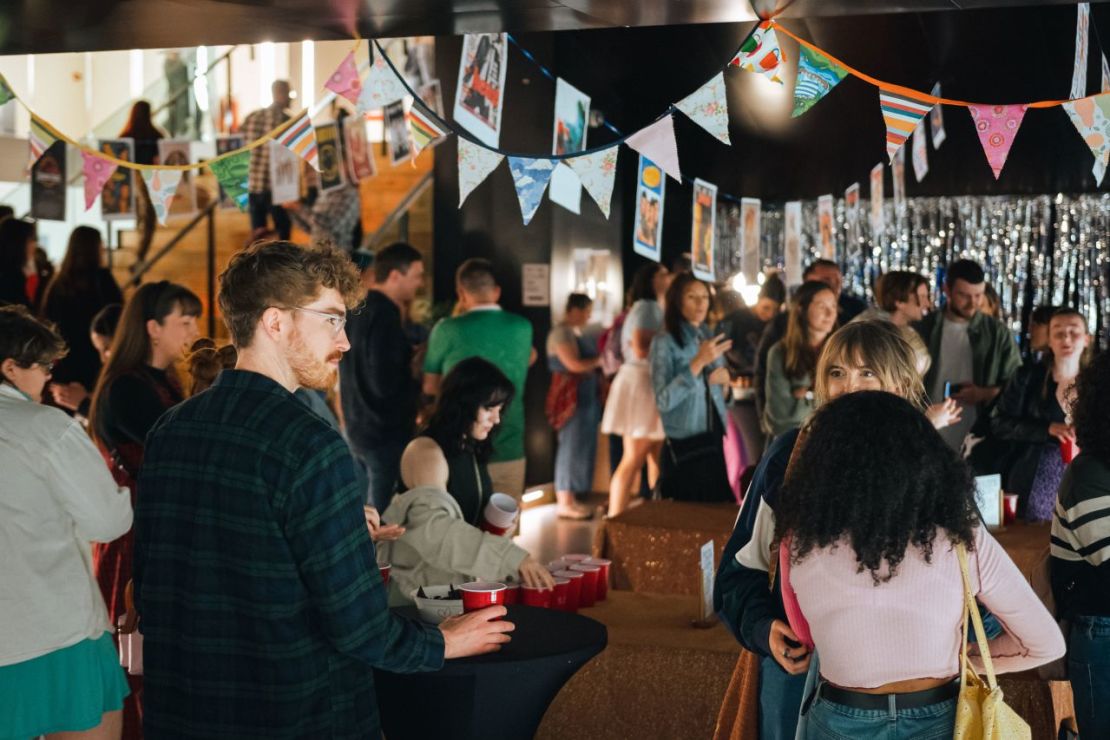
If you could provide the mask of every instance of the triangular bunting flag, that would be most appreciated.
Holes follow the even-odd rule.
[[[377,54],[364,83],[356,105],[358,112],[364,114],[370,111],[383,108],[389,104],[401,99],[408,93],[402,82],[386,62],[383,54]]]
[[[563,161],[577,174],[582,185],[595,201],[606,218],[609,219],[612,192],[614,187],[619,147],[614,146],[594,153],[571,158]]]
[[[1101,186],[1103,180],[1106,173],[1107,167],[1110,162],[1110,155],[1106,159],[1100,160],[1096,159],[1092,169],[1092,173],[1096,179],[1097,186]]]
[[[696,91],[674,105],[692,120],[725,144],[731,145],[728,129],[729,118],[723,72],[718,74]]]
[[[462,137],[458,137],[458,150],[459,206],[461,207],[471,192],[488,177],[491,172],[502,162],[503,155],[473,143]]]
[[[29,144],[29,160],[28,168],[32,167],[42,155],[57,139],[46,127],[42,120],[32,114],[31,119],[29,136],[28,140]]]
[[[826,95],[847,75],[847,70],[834,63],[821,53],[802,46],[800,50],[799,62],[794,91],[794,105],[792,117],[801,116]]]
[[[682,181],[672,116],[668,115],[627,138],[625,142],[629,147],[651,160],[677,181]]]
[[[250,151],[246,150],[222,159],[210,161],[207,166],[213,172],[228,198],[235,202],[240,211],[246,211],[248,206],[248,184],[250,165]]]
[[[436,143],[447,135],[447,131],[437,123],[430,114],[425,111],[418,105],[414,104],[410,113],[410,129],[414,152],[413,157],[419,154],[425,148]]]
[[[524,225],[528,225],[536,212],[550,181],[556,164],[553,160],[541,158],[509,157],[509,164],[522,213]]]
[[[776,83],[783,84],[781,69],[785,57],[779,45],[776,33],[768,20],[761,23],[745,41],[737,54],[730,62],[730,66],[736,66],[743,70],[761,74]]]
[[[1009,152],[1028,107],[1023,104],[1001,105],[982,105],[970,104],[969,108],[977,133],[995,177],[997,181],[1005,164]]]
[[[880,90],[880,100],[882,113],[886,124],[886,148],[889,160],[893,162],[894,156],[914,130],[918,123],[930,110],[931,104],[890,91]]]
[[[0,74],[0,105],[5,104],[16,97],[14,93],[8,84],[6,79]]]
[[[315,169],[319,171],[317,142],[314,128],[310,116],[310,112],[306,109],[297,120],[280,134],[277,138],[278,142],[299,156]]]
[[[355,58],[353,52],[347,55],[325,84],[325,88],[332,91],[353,103],[357,103],[362,87]]]
[[[1110,159],[1110,93],[1104,93],[1064,103],[1062,106],[1081,135],[1090,148],[1095,157],[1095,177],[1100,180],[1099,174],[1105,174],[1105,169]]]
[[[1110,92],[1110,63],[1108,63],[1107,57],[1104,52],[1101,56],[1101,83],[1100,92],[1105,93]]]
[[[155,214],[160,224],[165,225],[172,202],[182,178],[183,172],[179,170],[150,169],[141,172]]]
[[[108,180],[115,172],[118,165],[94,154],[82,150],[84,183],[85,203],[86,211],[90,208],[100,194]]]

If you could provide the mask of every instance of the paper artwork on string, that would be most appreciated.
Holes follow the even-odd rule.
[[[925,121],[920,121],[915,129],[912,138],[912,162],[916,181],[919,183],[924,179],[928,172],[927,136]]]
[[[229,135],[220,135],[216,137],[216,155],[218,156],[240,148],[244,146],[246,142],[245,137],[241,134],[233,134]],[[237,209],[238,207],[235,201],[228,196],[221,183],[218,185],[220,204],[221,209]]]
[[[845,218],[847,245],[849,253],[860,244],[861,240],[860,218],[861,214],[860,193],[860,182],[855,182],[846,189],[844,194],[845,208]]]
[[[999,178],[1028,106],[1023,104],[1005,105],[983,105],[971,104],[969,108],[978,137],[996,180]]]
[[[343,122],[343,151],[348,181],[352,183],[357,183],[376,175],[376,166],[371,148],[368,139],[365,120],[361,117],[355,116],[347,116]]]
[[[695,92],[675,104],[676,108],[724,144],[731,145],[729,134],[729,116],[724,75],[720,72]]]
[[[409,45],[404,67],[404,74],[411,87],[418,91],[430,81],[434,62],[432,44],[418,42]]]
[[[81,150],[84,185],[84,193],[85,209],[88,210],[97,199],[108,180],[117,169],[117,164],[94,154]]]
[[[907,207],[905,184],[905,148],[901,148],[895,156],[894,160],[891,164],[892,186],[892,192],[894,205],[894,209],[896,218],[905,215]]]
[[[663,215],[665,193],[665,175],[659,166],[642,154],[639,158],[633,244],[635,253],[657,262],[661,261]]]
[[[586,143],[590,105],[590,97],[581,92],[561,78],[557,78],[556,83],[552,152],[557,155],[577,153],[586,149]],[[553,173],[550,184],[550,197],[552,201],[576,214],[580,214],[580,206],[582,185],[574,170],[564,164],[560,164]]]
[[[458,147],[457,166],[459,182],[459,207],[461,207],[471,192],[487,178],[504,158],[502,154],[473,143],[464,137],[458,136]]]
[[[1095,175],[1101,185],[1100,173],[1104,175],[1106,166],[1110,161],[1110,92],[1065,103],[1062,106],[1095,157]]]
[[[59,140],[50,145],[31,168],[31,217],[37,220],[45,220],[66,221],[66,187],[67,175],[66,142]]]
[[[410,159],[413,155],[412,144],[403,101],[397,101],[386,106],[383,110],[383,119],[389,147],[391,164],[396,165]]]
[[[872,231],[876,240],[882,235],[885,229],[885,223],[883,207],[884,201],[884,164],[880,163],[874,166],[870,173],[870,222]]]
[[[741,270],[750,284],[754,284],[762,268],[761,251],[761,200],[754,198],[741,198],[740,217],[741,223],[740,236]]]
[[[156,217],[161,225],[165,224],[182,179],[183,171],[177,170],[152,169],[154,170],[142,170],[141,174]]]
[[[170,200],[168,216],[175,216],[193,214],[197,209],[195,186],[195,179],[192,170],[185,170],[181,172],[181,177],[175,197]],[[162,139],[158,141],[159,157],[159,163],[166,165],[183,165],[192,163],[191,141],[187,139]]]
[[[1088,2],[1077,3],[1077,19],[1075,41],[1075,55],[1073,65],[1073,73],[1069,99],[1074,100],[1086,97],[1087,65],[1089,42],[1090,10]]]
[[[625,144],[642,155],[648,158],[665,172],[679,182],[682,181],[672,115],[667,115],[652,124],[631,135],[625,140]]]
[[[607,219],[610,214],[611,198],[615,182],[619,147],[613,146],[599,151],[565,160],[564,164],[573,170],[581,183]]]
[[[325,83],[325,88],[343,97],[353,104],[357,104],[362,89],[362,85],[353,51],[347,55]]]
[[[741,209],[740,204],[731,200],[718,199],[716,213],[715,272],[718,276],[731,276],[743,269],[742,228]]]
[[[821,53],[801,46],[794,93],[794,105],[791,117],[798,117],[805,113],[832,90],[847,74],[847,70],[834,63]]]
[[[266,144],[269,148],[269,169],[272,204],[279,205],[296,202],[300,199],[300,168],[301,160],[296,154],[277,142],[271,141]]]
[[[942,104],[937,103],[930,109],[929,116],[929,120],[931,132],[931,139],[934,150],[938,150],[946,139],[946,132],[944,126]],[[932,89],[930,94],[934,97],[942,97],[941,85],[938,81]]]
[[[101,211],[103,220],[133,219],[135,211],[134,203],[135,195],[134,171],[127,168],[118,168],[110,176],[101,191]],[[134,143],[131,138],[125,139],[105,139],[99,141],[99,151],[124,161],[134,161]]]
[[[730,66],[736,66],[743,70],[760,74],[773,82],[783,85],[782,68],[785,57],[780,47],[775,30],[769,21],[763,21],[744,42],[737,54],[730,63]]]
[[[507,63],[507,42],[505,34],[467,34],[463,41],[453,114],[456,121],[480,141],[490,147],[498,147],[501,128]]]
[[[424,105],[442,121],[445,117],[443,99],[440,80],[438,79],[433,79],[418,89],[419,98]]]
[[[338,126],[335,122],[328,122],[316,127],[316,135],[318,152],[320,193],[326,192],[344,185],[343,163]]]
[[[893,162],[895,154],[900,150],[917,125],[930,110],[930,104],[892,91],[880,89],[880,105],[886,128],[886,149],[889,161]]]
[[[208,167],[216,177],[227,198],[241,211],[247,211],[249,202],[248,184],[250,164],[250,151],[242,151],[223,159],[219,159],[208,162]]]
[[[405,86],[386,60],[382,52],[371,47],[371,52],[374,58],[368,74],[356,103],[356,109],[359,113],[364,115],[374,110],[382,109],[389,104],[403,99],[407,93]]]
[[[542,158],[509,157],[508,161],[522,214],[524,225],[529,225],[537,210],[554,172],[555,164],[553,160]]]
[[[817,205],[818,233],[820,252],[822,259],[836,260],[835,222],[833,209],[834,201],[832,194],[819,196]]]
[[[695,178],[693,185],[691,255],[692,272],[699,280],[715,281],[715,254],[717,185]]]
[[[784,211],[783,245],[784,253],[784,281],[788,286],[800,283],[802,272],[802,201],[790,201],[785,204]]]

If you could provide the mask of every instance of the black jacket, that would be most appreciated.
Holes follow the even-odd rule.
[[[1030,493],[1039,460],[1043,452],[1058,447],[1057,440],[1048,433],[1050,423],[1065,423],[1065,415],[1056,398],[1057,385],[1052,376],[1050,366],[1043,362],[1033,362],[1022,366],[1004,388],[993,409],[990,422],[990,431],[993,436],[1009,443],[1009,470],[1002,475],[1005,490],[1025,496]]]
[[[43,316],[56,324],[58,331],[66,342],[69,352],[56,366],[53,375],[55,381],[60,383],[77,381],[91,391],[95,385],[101,365],[99,355],[90,340],[90,325],[93,318],[101,309],[110,304],[123,303],[123,296],[119,287],[109,270],[101,268],[92,274],[85,285],[68,288],[58,285],[52,286],[46,294],[42,309]]]

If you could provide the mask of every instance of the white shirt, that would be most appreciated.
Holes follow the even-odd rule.
[[[938,366],[934,387],[930,391],[930,396],[936,403],[944,398],[945,383],[962,384],[973,383],[973,366],[972,349],[968,333],[969,323],[952,321],[945,317],[943,321],[941,345],[939,357],[935,358]],[[956,450],[960,450],[965,437],[975,423],[977,416],[977,407],[973,404],[961,404],[962,414],[960,421],[938,431],[948,445]]]
[[[99,638],[109,627],[107,610],[92,571],[90,542],[108,542],[129,531],[133,519],[129,490],[116,485],[106,464],[83,428],[60,410],[35,403],[8,383],[0,384],[0,565],[0,667],[20,663],[91,638]]]

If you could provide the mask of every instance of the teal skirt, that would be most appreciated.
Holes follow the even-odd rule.
[[[85,640],[76,644],[21,663],[0,667],[0,740],[17,739],[21,740],[51,733],[92,729],[100,724],[104,713],[121,709],[129,689],[111,633],[107,632],[99,638]]]

